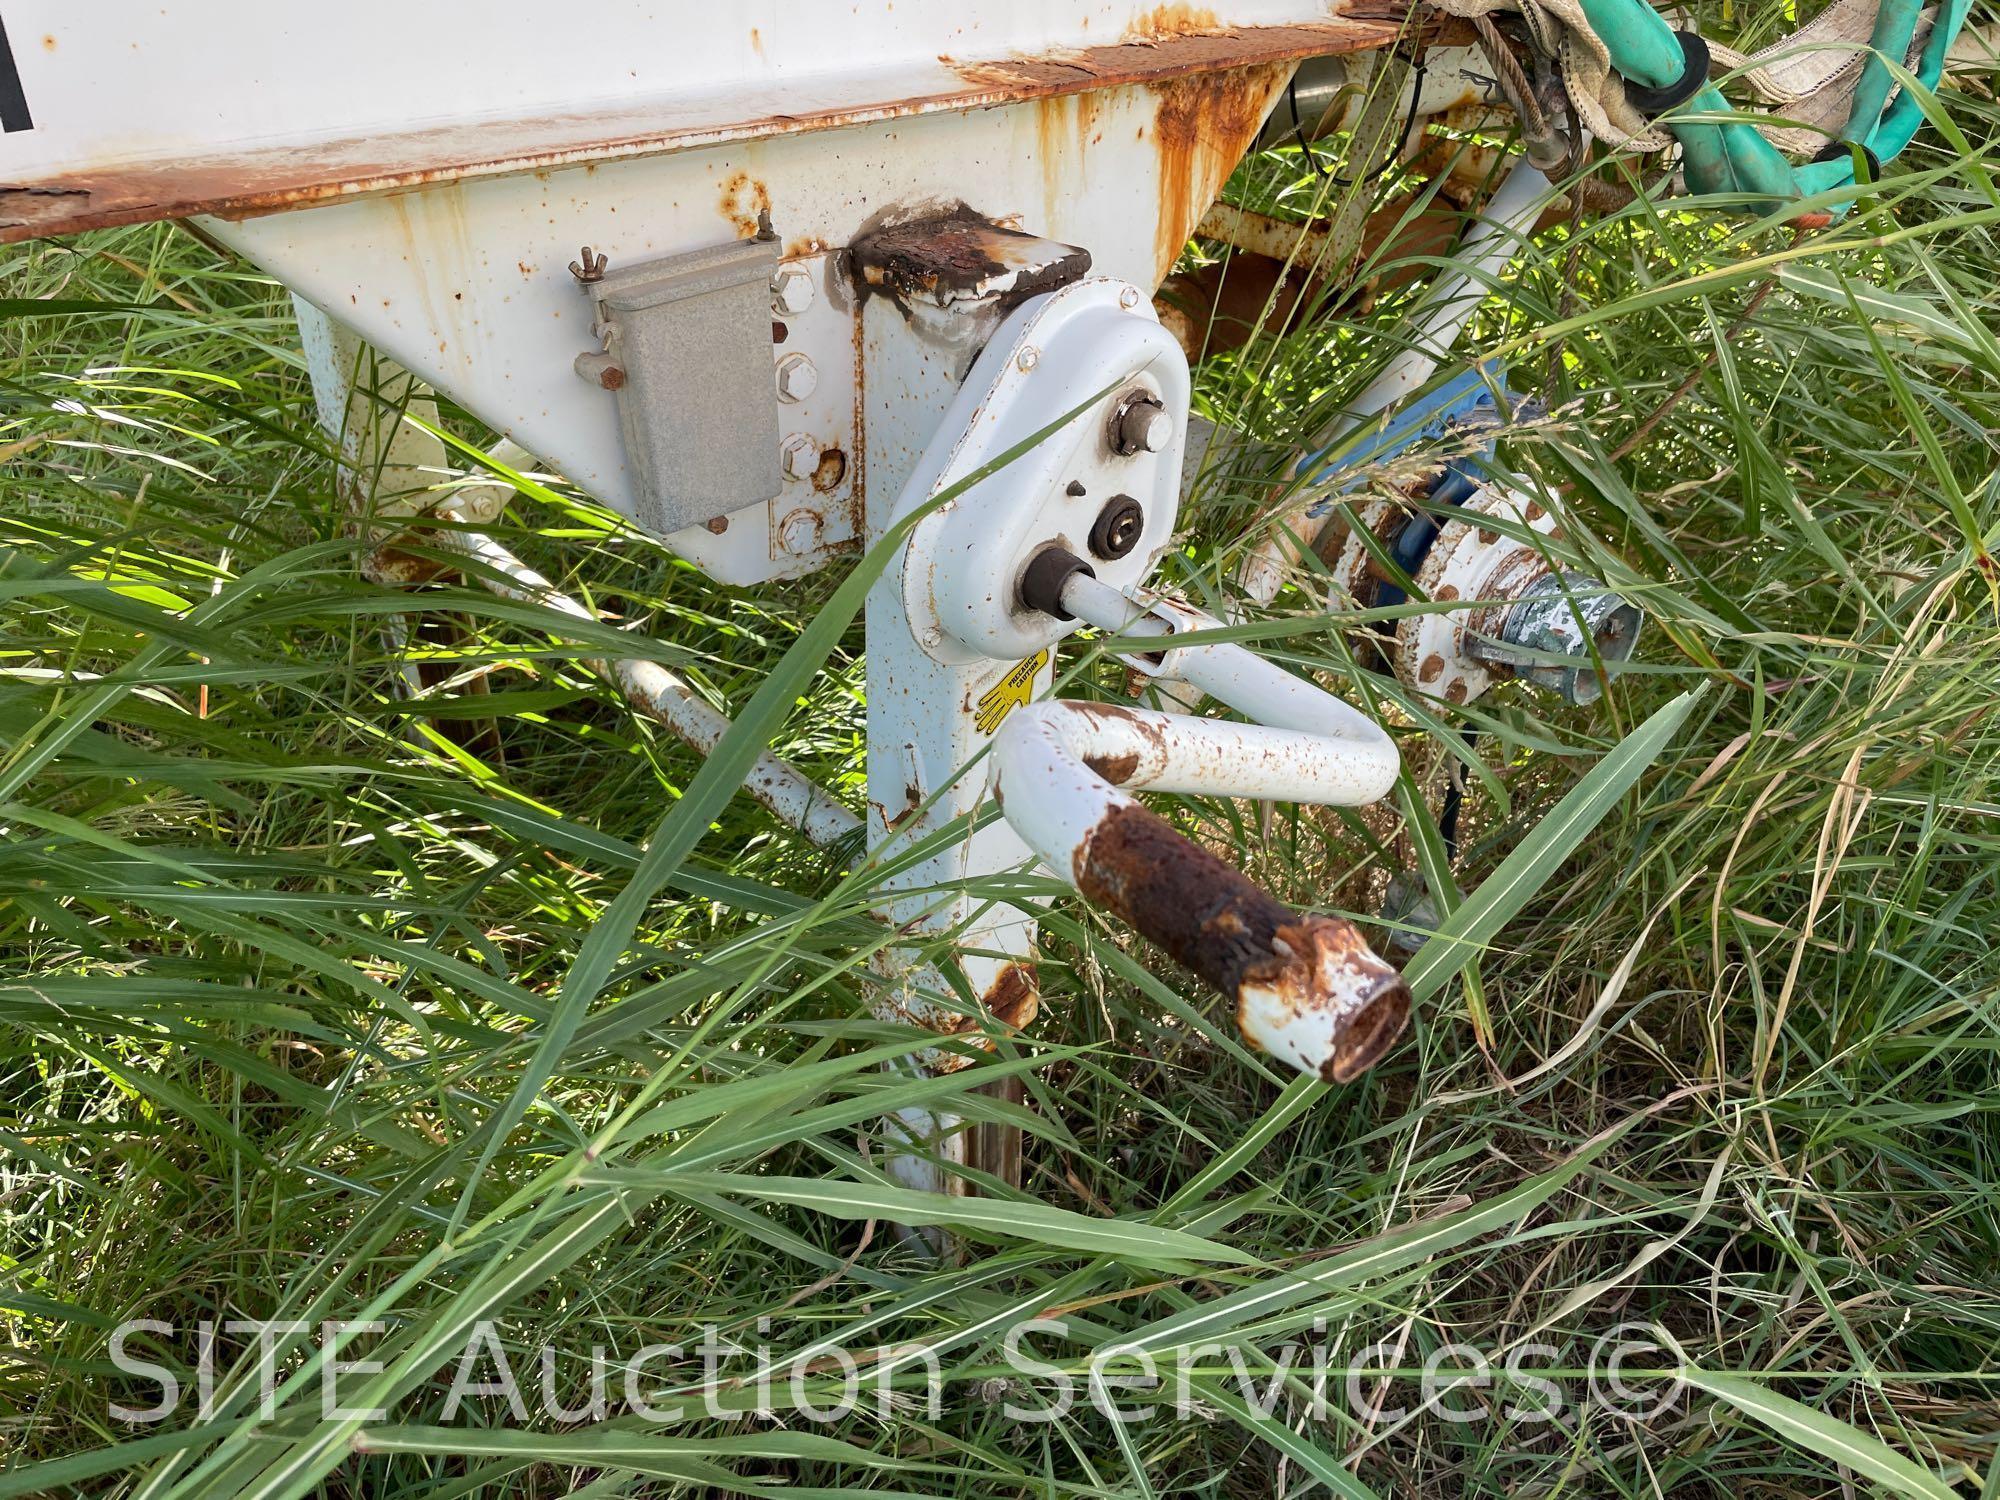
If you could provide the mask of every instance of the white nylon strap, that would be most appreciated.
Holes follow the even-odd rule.
[[[1873,31],[1879,0],[1834,0],[1817,17],[1781,41],[1748,55],[1712,43],[1710,53],[1720,66],[1739,75],[1758,99],[1785,116],[1788,123],[1759,129],[1780,150],[1809,156],[1843,125]],[[1464,19],[1503,11],[1521,14],[1538,49],[1557,60],[1570,97],[1586,129],[1620,149],[1643,153],[1665,150],[1672,144],[1671,134],[1639,113],[1627,100],[1622,79],[1611,66],[1608,49],[1591,28],[1579,0],[1431,0],[1436,9]],[[1907,61],[1914,66],[1935,15],[1934,8],[1924,11]],[[1669,11],[1674,24],[1686,27],[1686,17]]]
[[[1522,15],[1538,51],[1557,59],[1567,91],[1584,127],[1591,135],[1621,148],[1638,152],[1665,151],[1672,143],[1671,134],[1648,120],[1627,101],[1623,81],[1611,66],[1608,49],[1589,24],[1579,0],[1431,0],[1438,10],[1464,18],[1505,11]]]

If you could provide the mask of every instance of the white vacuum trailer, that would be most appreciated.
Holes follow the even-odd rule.
[[[424,535],[464,550],[482,581],[577,612],[476,527],[512,493],[504,482],[477,483],[426,425],[434,387],[506,437],[495,464],[558,473],[727,585],[804,575],[882,543],[895,549],[868,602],[868,857],[900,862],[881,918],[916,941],[952,933],[961,974],[890,954],[878,966],[878,1012],[943,1034],[929,1067],[963,1066],[979,1042],[1034,1016],[1033,907],[974,902],[967,878],[1040,864],[1129,922],[1230,998],[1247,1038],[1304,1073],[1345,1082],[1380,1057],[1404,1026],[1408,989],[1344,919],[1290,910],[1137,802],[1139,788],[1354,805],[1386,796],[1399,772],[1393,740],[1347,703],[1231,644],[1168,644],[1216,622],[1146,589],[1176,531],[1190,404],[1187,356],[1156,315],[1153,294],[1273,110],[1340,76],[1331,59],[1383,49],[1439,21],[1396,0],[1218,0],[1199,9],[1129,0],[863,0],[857,5],[598,2],[570,13],[539,4],[252,6],[237,0],[18,2],[7,6],[0,104],[0,239],[175,217],[268,270],[296,292],[321,411],[378,538],[377,574],[397,578],[396,532],[430,513],[455,523]],[[1083,624],[1162,640],[1134,669],[1201,689],[1252,723],[1048,700],[1058,643]],[[809,837],[833,842],[856,827],[856,814],[767,754],[745,786]],[[730,726],[655,663],[607,663],[636,704],[705,749]],[[912,1119],[908,1178],[959,1192],[958,1166],[1009,1172],[951,1120]],[[1404,89],[1412,118],[1493,95],[1462,39]],[[1546,206],[1546,182],[1521,178],[1489,261]],[[1425,324],[1425,342],[1447,348],[1464,310]]]

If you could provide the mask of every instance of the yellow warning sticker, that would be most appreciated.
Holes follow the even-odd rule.
[[[1014,710],[1030,701],[1034,690],[1035,679],[1050,659],[1050,652],[1045,648],[1033,656],[1017,664],[998,683],[979,698],[975,706],[975,726],[981,734],[992,735]]]

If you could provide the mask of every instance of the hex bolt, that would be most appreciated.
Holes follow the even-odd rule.
[[[775,312],[788,316],[798,316],[812,304],[814,293],[811,274],[804,268],[796,265],[787,265],[779,268],[773,275],[771,282],[772,300]]]
[[[786,553],[793,556],[804,556],[817,548],[822,532],[822,517],[810,509],[801,508],[788,514],[781,523],[779,531],[780,544]]]
[[[819,444],[806,434],[792,434],[785,440],[781,452],[783,473],[788,480],[803,481],[811,479],[819,463]]]
[[[804,354],[795,353],[784,356],[776,365],[776,384],[779,397],[785,402],[794,403],[803,401],[811,395],[817,384],[817,371],[811,359]]]
[[[1125,557],[1137,546],[1144,529],[1145,520],[1143,509],[1135,499],[1126,495],[1115,495],[1107,502],[1091,526],[1087,544],[1092,555],[1102,560],[1111,561]]]
[[[1115,414],[1112,431],[1112,447],[1121,456],[1132,456],[1142,452],[1156,453],[1165,449],[1173,437],[1173,419],[1160,402],[1149,395],[1140,395],[1125,402]]]
[[[574,365],[576,374],[588,382],[607,390],[617,391],[626,383],[626,372],[616,359],[607,353],[589,351],[577,356]]]

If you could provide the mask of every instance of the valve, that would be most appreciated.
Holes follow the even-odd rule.
[[[1459,610],[1411,612],[1375,636],[1397,676],[1422,693],[1459,705],[1478,696],[1496,679],[1517,676],[1555,692],[1567,702],[1586,706],[1602,695],[1601,665],[1608,674],[1631,656],[1644,621],[1638,608],[1594,578],[1553,568],[1547,550],[1560,536],[1554,515],[1528,494],[1501,483],[1475,484],[1462,502],[1442,483],[1430,493],[1431,507],[1453,506],[1442,519],[1410,511],[1398,502],[1378,500],[1357,506],[1359,529],[1340,534],[1331,574],[1364,609],[1401,603],[1403,593],[1379,570],[1374,551],[1384,548],[1430,599],[1467,601]],[[1373,532],[1374,549],[1360,532]]]
[[[1584,706],[1602,696],[1603,678],[1631,656],[1644,622],[1640,609],[1597,580],[1553,566],[1551,552],[1562,536],[1556,516],[1524,488],[1489,476],[1506,421],[1484,377],[1475,370],[1445,386],[1388,425],[1372,445],[1372,464],[1402,460],[1434,441],[1462,451],[1399,485],[1406,499],[1364,498],[1353,493],[1364,471],[1347,472],[1342,488],[1310,505],[1305,519],[1332,523],[1317,548],[1342,591],[1361,609],[1385,609],[1406,601],[1397,574],[1405,575],[1433,602],[1461,601],[1456,609],[1412,612],[1372,632],[1389,665],[1410,688],[1453,704],[1470,702],[1498,679],[1517,676]],[[1513,407],[1516,422],[1540,411],[1530,398]]]

